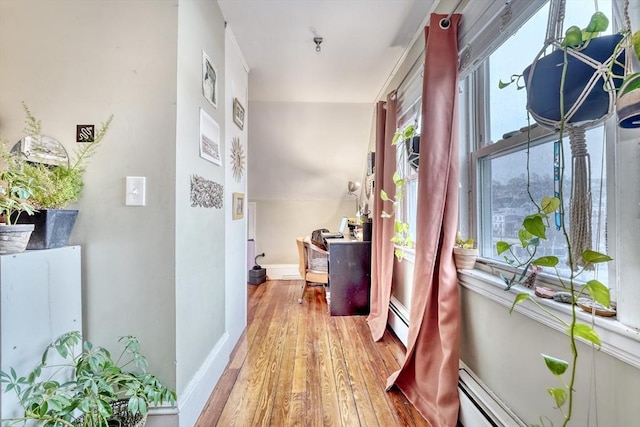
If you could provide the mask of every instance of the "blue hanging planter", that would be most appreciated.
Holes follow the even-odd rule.
[[[566,122],[574,124],[598,120],[610,114],[610,96],[616,97],[612,90],[606,90],[605,80],[606,76],[598,75],[595,84],[589,85],[596,70],[593,65],[589,64],[567,52],[567,65],[564,89],[565,115],[573,107],[588,87],[584,101]],[[560,109],[560,86],[565,58],[565,52],[559,49],[539,59],[524,70],[523,75],[526,84],[528,108],[533,115],[535,120],[542,125],[548,126],[550,121],[559,123],[561,118]],[[616,50],[617,46],[624,37],[620,34],[602,36],[591,39],[584,48],[575,50],[601,64],[606,63]],[[617,61],[612,68],[613,75],[624,76],[624,68],[619,64],[624,64],[625,60],[624,49],[618,49]],[[621,79],[608,79],[610,89],[614,84],[616,89],[620,87]],[[533,74],[529,82],[529,76],[533,67]],[[568,48],[570,52],[574,48]]]
[[[635,73],[626,77],[619,91],[618,98],[616,105],[619,126],[623,128],[636,128],[640,127],[640,73]]]
[[[408,161],[415,171],[418,171],[419,163],[420,136],[421,135],[416,135],[412,137],[405,140],[405,146],[407,153],[408,157]]]

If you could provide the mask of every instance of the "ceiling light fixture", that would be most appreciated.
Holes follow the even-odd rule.
[[[321,50],[321,43],[323,42],[323,38],[318,36],[317,36],[313,38],[313,40],[316,45],[316,52],[318,52],[318,54]]]

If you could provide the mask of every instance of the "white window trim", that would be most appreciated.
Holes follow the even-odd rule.
[[[599,350],[640,370],[640,331],[626,326],[614,318],[594,316],[578,308],[577,315],[578,320],[593,326],[600,337],[602,345]],[[482,296],[507,308],[511,308],[517,293],[526,292],[532,293],[532,291],[517,285],[513,287],[509,291],[505,291],[505,286],[498,277],[478,269],[472,270],[458,270],[458,277],[460,285]],[[543,313],[531,303],[525,302],[516,306],[513,310],[527,317],[561,333],[565,333],[564,326]],[[554,301],[536,297],[536,301],[552,313],[567,322],[571,323],[571,306]]]

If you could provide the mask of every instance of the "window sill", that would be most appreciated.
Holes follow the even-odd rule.
[[[600,337],[602,345],[601,351],[640,370],[640,331],[627,327],[614,318],[594,316],[579,309],[577,313],[578,320],[587,324],[595,324],[594,328]],[[472,270],[458,270],[458,277],[460,285],[508,308],[512,306],[516,293],[527,292],[533,293],[533,291],[516,285],[509,291],[504,291],[504,285],[498,277],[477,269]],[[532,304],[527,302],[516,305],[515,311],[557,331],[564,333],[564,328],[556,321],[543,313]],[[535,297],[540,304],[567,323],[571,322],[571,306],[550,300]]]

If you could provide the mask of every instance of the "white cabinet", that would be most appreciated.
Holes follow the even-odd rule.
[[[23,253],[0,256],[0,365],[2,370],[6,372],[13,366],[19,374],[25,375],[37,364],[45,347],[61,334],[74,330],[82,331],[81,264],[81,246],[68,246],[55,249],[27,251]],[[0,393],[0,401],[2,418],[21,415],[16,408],[14,394]]]

